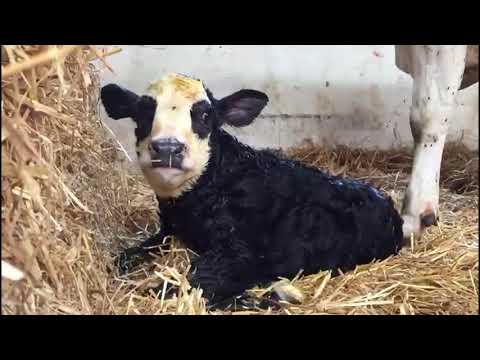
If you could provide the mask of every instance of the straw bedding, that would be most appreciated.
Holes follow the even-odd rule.
[[[140,176],[127,171],[127,165],[118,144],[98,119],[98,69],[90,61],[97,57],[106,66],[103,49],[86,46],[2,46],[2,314],[209,314],[199,290],[190,288],[185,278],[193,254],[182,248],[176,239],[166,239],[174,244],[173,249],[143,269],[119,279],[113,270],[112,261],[115,253],[156,231],[156,205],[151,191]],[[442,169],[440,226],[429,229],[421,241],[414,241],[396,257],[359,267],[353,272],[332,279],[327,271],[302,278],[301,274],[290,283],[304,296],[302,304],[281,303],[279,309],[234,309],[222,313],[246,314],[478,314],[478,155],[454,144],[446,147]],[[337,174],[364,179],[390,193],[399,205],[406,186],[412,159],[409,150],[385,152],[354,150],[342,147],[330,149],[306,145],[289,151],[288,155]],[[163,299],[163,291],[152,290],[164,280],[180,285],[179,292],[173,299]],[[253,296],[260,296],[268,290],[256,288],[250,291]]]

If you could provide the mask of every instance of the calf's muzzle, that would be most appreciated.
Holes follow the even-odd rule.
[[[168,137],[169,138],[164,138],[152,140],[150,146],[150,150],[152,162],[152,167],[157,168],[171,168],[182,169],[182,164],[184,157],[185,149],[185,145],[174,138]]]

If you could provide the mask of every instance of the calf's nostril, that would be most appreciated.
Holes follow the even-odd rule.
[[[173,148],[173,151],[172,151],[174,155],[180,155],[183,151],[185,147],[182,143],[181,145],[179,145]]]
[[[159,153],[162,149],[163,148],[162,144],[158,143],[152,143],[151,146],[151,148],[154,152]]]

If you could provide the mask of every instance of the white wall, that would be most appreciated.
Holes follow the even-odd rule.
[[[218,98],[242,88],[253,88],[266,92],[271,100],[263,114],[252,126],[242,129],[229,130],[242,140],[254,146],[285,147],[297,145],[306,140],[326,144],[343,144],[366,147],[391,148],[413,144],[408,121],[412,82],[411,77],[397,69],[394,62],[394,49],[393,45],[288,46],[162,45],[136,46],[121,46],[123,51],[108,58],[109,64],[114,68],[116,75],[102,70],[102,84],[114,82],[142,94],[148,83],[168,72],[179,72],[202,79]],[[459,92],[457,107],[448,140],[457,140],[463,136],[463,142],[471,148],[478,149],[478,84]],[[134,158],[134,124],[129,120],[112,121],[103,113],[103,118]]]

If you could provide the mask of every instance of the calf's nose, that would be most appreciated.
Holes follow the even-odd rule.
[[[185,144],[181,143],[181,142],[174,138],[162,138],[151,141],[152,158],[152,162],[155,167],[171,167],[180,168],[184,156]]]
[[[181,154],[184,150],[185,149],[185,145],[174,138],[161,138],[163,139],[159,139],[152,141],[151,145],[154,152],[158,154],[166,153],[168,154],[177,155]]]

